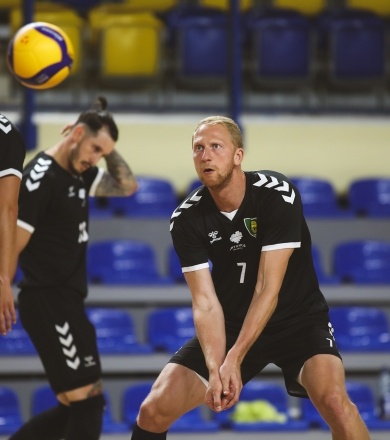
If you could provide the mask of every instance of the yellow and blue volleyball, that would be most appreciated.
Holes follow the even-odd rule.
[[[72,44],[69,38],[63,30],[57,26],[46,22],[36,22],[25,25],[18,30],[8,45],[7,56],[7,63],[9,68],[12,73],[21,84],[29,88],[38,89],[46,89],[54,87],[59,84],[67,78],[70,72],[74,58],[74,52]]]

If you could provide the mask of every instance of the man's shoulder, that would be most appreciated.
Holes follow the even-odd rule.
[[[43,152],[39,152],[25,167],[23,173],[23,183],[27,188],[30,192],[37,189],[47,185],[51,185],[56,176],[56,169],[54,165],[54,160]]]
[[[255,183],[259,181],[264,181],[271,182],[271,181],[275,183],[285,181],[289,183],[290,183],[290,181],[288,177],[282,173],[277,171],[271,170],[257,170],[255,171],[246,171],[247,176]]]
[[[181,218],[181,219],[185,218],[194,219],[199,216],[202,212],[202,208],[204,205],[208,195],[207,189],[203,186],[192,191],[188,196],[187,195],[184,199],[173,212],[171,218],[171,225],[176,219]]]

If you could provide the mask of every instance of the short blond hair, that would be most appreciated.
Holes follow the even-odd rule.
[[[230,135],[233,145],[237,148],[243,148],[243,138],[242,133],[237,123],[233,119],[223,116],[209,116],[209,117],[202,119],[197,125],[194,131],[192,138],[192,144],[194,139],[195,134],[199,127],[203,125],[211,126],[216,125],[223,125],[228,131]]]

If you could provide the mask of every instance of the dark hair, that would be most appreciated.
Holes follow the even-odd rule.
[[[96,134],[103,126],[107,128],[112,139],[116,142],[119,134],[117,126],[111,114],[106,110],[107,106],[107,100],[105,97],[99,96],[95,102],[90,109],[80,114],[76,123],[77,124],[81,123],[86,125],[92,132]]]

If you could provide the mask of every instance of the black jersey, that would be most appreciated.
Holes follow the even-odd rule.
[[[92,167],[79,176],[74,176],[65,170],[51,157],[42,151],[25,167],[19,200],[18,226],[23,228],[32,233],[30,240],[25,249],[21,252],[19,260],[24,276],[19,287],[55,287],[75,289],[85,296],[87,292],[86,265],[86,248],[88,240],[88,197],[91,187],[95,188],[101,173],[97,167]]]
[[[0,114],[0,178],[11,175],[15,175],[21,179],[22,177],[23,164],[26,152],[23,138],[18,130],[4,115]]]
[[[316,312],[327,311],[328,307],[320,290],[311,255],[311,239],[309,230],[303,215],[302,202],[297,189],[284,175],[270,171],[246,172],[246,192],[241,205],[232,220],[218,210],[207,188],[202,186],[190,194],[186,199],[173,213],[171,219],[171,232],[174,246],[179,256],[183,272],[209,267],[208,260],[212,265],[212,277],[217,295],[222,306],[226,322],[237,329],[241,327],[253,295],[256,282],[261,252],[277,249],[295,248],[289,262],[279,295],[278,305],[265,330],[278,323],[287,320],[298,321],[305,317],[315,316]]]

